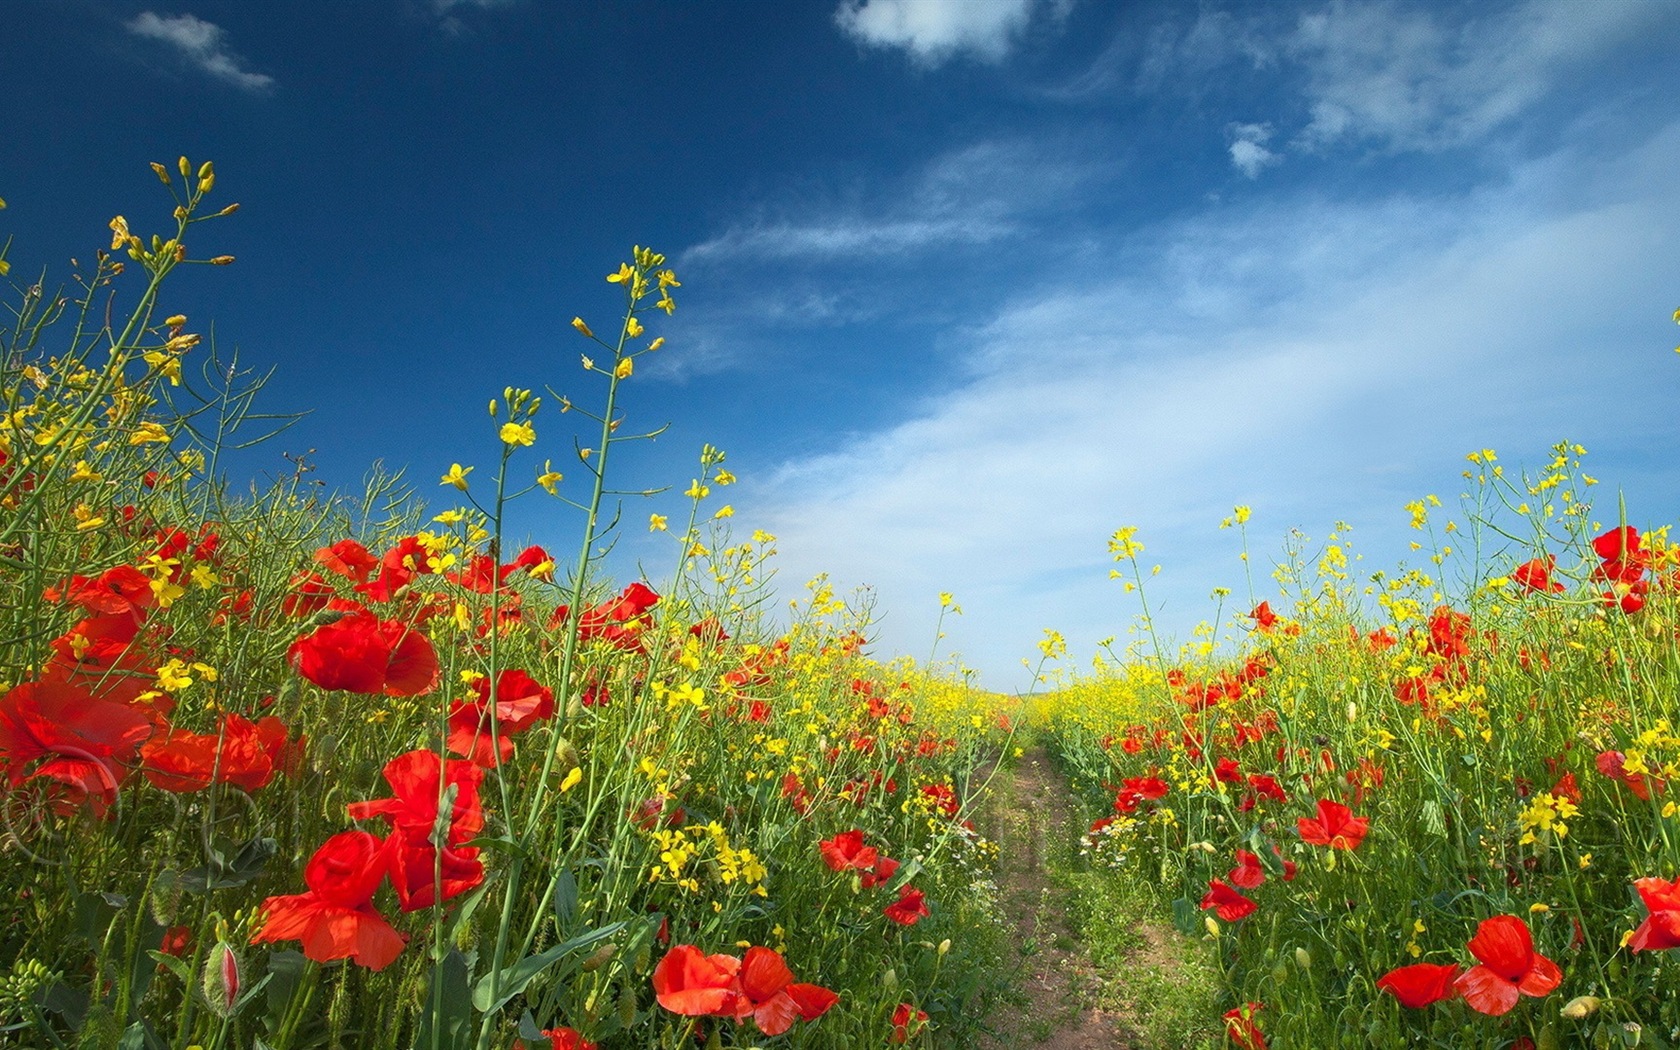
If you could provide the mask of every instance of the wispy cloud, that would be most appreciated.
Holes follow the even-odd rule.
[[[1451,496],[1464,451],[1489,446],[1534,462],[1553,440],[1619,434],[1621,425],[1601,412],[1652,419],[1651,441],[1680,438],[1674,422],[1655,422],[1679,391],[1661,331],[1680,267],[1660,246],[1680,235],[1680,192],[1659,174],[1680,164],[1680,127],[1620,159],[1565,154],[1524,167],[1497,191],[1342,205],[1309,198],[1174,221],[1113,251],[1126,278],[1023,298],[1001,310],[976,338],[973,381],[926,403],[918,417],[786,467],[738,508],[743,518],[780,535],[784,580],[827,569],[843,584],[873,584],[891,617],[881,627],[885,651],[927,651],[939,591],[955,591],[968,614],[945,629],[994,689],[1022,684],[1016,658],[1032,654],[1032,624],[1062,628],[1084,650],[1128,621],[1131,607],[1107,579],[1103,540],[1120,524],[1140,524],[1149,562],[1167,566],[1152,595],[1165,626],[1180,637],[1212,607],[1206,598],[1213,585],[1244,586],[1233,537],[1220,548],[1215,525],[1238,502],[1256,507],[1257,587],[1270,593],[1264,562],[1293,524],[1323,535],[1338,518],[1355,524],[1386,567],[1404,546],[1401,504],[1428,491]],[[1615,452],[1594,472],[1616,478]]]
[[[1369,143],[1390,150],[1438,150],[1475,141],[1545,98],[1570,68],[1647,27],[1676,23],[1674,8],[1641,0],[1598,0],[1592,3],[1557,3],[1547,0],[1532,0],[1457,23],[1436,9],[1396,3],[1336,3],[1302,18],[1285,45],[1286,54],[1306,72],[1305,97],[1312,118],[1295,139],[1303,147],[1317,149],[1344,142]]]
[[[995,62],[1005,57],[1033,17],[1035,8],[1061,9],[1056,5],[1045,5],[1036,0],[843,0],[835,14],[836,23],[851,37],[868,46],[903,49],[919,64],[932,67],[961,54]]]
[[[990,243],[1022,231],[1022,219],[1055,206],[1093,173],[1089,164],[1048,144],[1019,141],[979,141],[932,158],[906,179],[872,194],[865,202],[836,199],[769,201],[763,214],[737,223],[683,252],[684,263],[732,259],[833,261],[897,256]]]
[[[1280,162],[1283,158],[1266,147],[1265,143],[1272,137],[1273,131],[1270,124],[1238,123],[1229,126],[1227,130],[1230,140],[1228,151],[1234,166],[1250,179],[1255,179],[1265,168]]]
[[[274,86],[273,76],[248,70],[243,59],[227,48],[224,29],[190,14],[163,17],[147,10],[126,24],[129,31],[138,36],[167,44],[189,63],[209,75],[246,91],[263,93]]]

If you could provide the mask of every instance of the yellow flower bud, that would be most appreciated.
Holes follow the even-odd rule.
[[[630,357],[626,357],[620,360],[614,371],[614,377],[621,380],[628,378],[633,374],[633,361]]]
[[[178,170],[183,177],[188,177],[191,173],[191,166],[187,157],[181,156],[178,161]]]
[[[151,162],[150,166],[163,184],[168,185],[172,182],[165,166],[157,162]]]
[[[593,334],[589,327],[581,317],[574,317],[571,323],[573,327],[585,336],[592,338]]]

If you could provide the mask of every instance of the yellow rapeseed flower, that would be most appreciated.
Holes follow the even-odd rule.
[[[471,466],[463,467],[458,463],[454,463],[446,474],[441,475],[440,484],[453,486],[464,492],[468,490],[468,484],[467,477],[475,468]],[[503,440],[508,441],[506,425],[503,429]]]
[[[512,446],[529,446],[535,443],[536,437],[534,429],[528,422],[520,423],[505,423],[500,429],[499,436],[501,441],[505,444]]]

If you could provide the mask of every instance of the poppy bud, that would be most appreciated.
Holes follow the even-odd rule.
[[[594,972],[610,961],[616,953],[617,946],[611,943],[607,943],[602,945],[584,959],[580,966],[583,972]]]
[[[202,979],[202,991],[213,1012],[224,1019],[230,1016],[239,998],[241,979],[239,958],[225,941],[219,941],[208,954]]]
[[[1560,1009],[1561,1016],[1570,1020],[1581,1020],[1596,1012],[1601,1002],[1597,997],[1586,995],[1578,996],[1571,1000]]]

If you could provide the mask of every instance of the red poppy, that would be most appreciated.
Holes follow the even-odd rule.
[[[1318,819],[1298,818],[1298,827],[1302,840],[1308,844],[1326,846],[1336,849],[1354,850],[1358,848],[1368,830],[1369,818],[1353,816],[1351,810],[1344,805],[1330,800],[1318,800]]]
[[[438,849],[429,835],[422,837],[395,830],[387,839],[391,852],[391,880],[404,913],[425,909],[469,891],[484,882],[485,872],[478,848],[454,845]]]
[[[436,686],[440,675],[436,654],[429,640],[410,625],[397,620],[381,620],[363,609],[350,613],[297,639],[288,651],[288,659],[302,676],[323,689],[396,696],[415,696],[429,691]]]
[[[816,1020],[838,1001],[839,997],[833,990],[809,983],[795,983],[793,974],[779,953],[767,947],[754,946],[748,949],[738,971],[739,998],[735,1010],[737,1021],[750,1016],[764,1035],[773,1037],[788,1031],[796,1017],[808,1021]]]
[[[899,1003],[890,1018],[893,1029],[890,1041],[899,1045],[905,1043],[925,1025],[929,1016],[924,1010],[915,1009],[910,1003]]]
[[[1255,902],[1239,893],[1223,880],[1215,878],[1210,880],[1208,892],[1199,903],[1202,910],[1214,909],[1219,918],[1228,922],[1235,922],[1255,912],[1259,908]]]
[[[1612,562],[1626,560],[1639,556],[1644,553],[1641,549],[1641,538],[1637,529],[1631,526],[1623,526],[1609,530],[1592,541],[1593,549],[1603,562]]]
[[[549,1050],[598,1050],[598,1043],[584,1039],[580,1033],[568,1026],[555,1029],[542,1030],[541,1035],[549,1040]],[[516,1041],[516,1047],[524,1050],[525,1043]]]
[[[1651,796],[1651,779],[1644,773],[1629,772],[1625,768],[1625,757],[1621,751],[1608,750],[1598,754],[1595,761],[1596,767],[1603,776],[1624,782],[1636,797],[1642,800],[1649,800]]]
[[[304,740],[288,745],[288,731],[279,718],[268,716],[255,723],[239,714],[229,714],[223,717],[219,731],[203,735],[173,728],[153,736],[141,750],[142,772],[155,787],[178,793],[198,791],[216,782],[232,783],[248,792],[264,788],[277,772],[295,768],[302,755]]]
[[[1460,994],[1454,983],[1462,968],[1456,964],[1429,964],[1425,963],[1401,967],[1391,971],[1376,982],[1376,986],[1389,992],[1403,1005],[1410,1008],[1423,1008],[1435,1002],[1453,998]]]
[[[1264,1007],[1258,1003],[1250,1002],[1228,1011],[1223,1015],[1226,1025],[1226,1032],[1232,1046],[1239,1050],[1266,1050],[1266,1043],[1263,1035],[1253,1020],[1256,1013]]]
[[[851,869],[872,870],[879,859],[878,851],[873,847],[863,846],[863,831],[855,829],[838,834],[831,839],[821,841],[818,846],[823,859],[832,870],[839,872]]]
[[[126,769],[155,728],[145,713],[122,703],[90,697],[83,687],[64,681],[21,682],[0,699],[0,770],[12,786],[36,778],[57,782],[68,788],[71,805],[87,799],[98,816],[114,801]],[[29,769],[36,759],[46,760]]]
[[[379,561],[361,544],[353,539],[344,539],[328,547],[322,547],[315,552],[314,561],[333,573],[358,583],[365,582],[374,568],[379,565]]]
[[[476,701],[456,702],[449,716],[448,748],[482,766],[491,766],[508,760],[515,751],[511,736],[527,728],[536,721],[552,717],[554,709],[552,690],[535,681],[524,670],[504,670],[497,675],[493,714],[490,704],[490,689],[487,677],[475,681]],[[492,747],[491,718],[495,721],[495,748]]]
[[[305,869],[306,894],[268,897],[263,903],[263,925],[252,937],[252,943],[302,940],[304,956],[319,963],[348,958],[372,970],[382,970],[401,953],[406,939],[380,915],[371,902],[388,869],[391,856],[386,842],[367,832],[352,830],[334,835],[315,852]]]
[[[925,902],[925,896],[923,892],[906,884],[900,887],[899,898],[883,909],[883,914],[895,923],[907,926],[912,925],[930,914]]]
[[[901,866],[899,861],[889,857],[881,856],[871,871],[863,875],[860,881],[863,889],[870,889],[883,885],[892,880]]]
[[[1479,1012],[1496,1016],[1509,1012],[1517,1003],[1520,995],[1542,997],[1557,988],[1562,979],[1561,971],[1552,960],[1535,952],[1530,929],[1516,916],[1500,915],[1482,921],[1468,945],[1470,952],[1480,962],[1456,979],[1455,984],[1469,1005]]]
[[[1258,887],[1265,881],[1265,873],[1257,855],[1247,850],[1238,849],[1235,853],[1237,864],[1228,875],[1229,883],[1237,888],[1250,889]]]
[[[476,836],[483,828],[483,814],[479,794],[484,771],[470,762],[444,759],[431,751],[415,750],[394,758],[384,767],[383,774],[395,797],[351,803],[347,807],[348,815],[355,821],[383,817],[396,829],[410,838],[426,839],[431,837],[438,822],[440,797],[450,796],[452,800],[446,845],[459,846]]]
[[[1269,601],[1262,601],[1250,612],[1249,617],[1255,620],[1257,628],[1263,633],[1268,632],[1276,625],[1279,619],[1275,612],[1271,609]]]
[[[1680,947],[1680,878],[1669,880],[1653,877],[1635,880],[1634,885],[1648,911],[1647,917],[1635,931],[1628,945],[1633,951],[1658,950]]]
[[[1556,559],[1554,555],[1533,559],[1518,566],[1512,573],[1512,579],[1520,585],[1531,591],[1547,593],[1562,593],[1565,589],[1563,584],[1553,580],[1551,574],[1555,571]]]
[[[64,600],[81,606],[93,614],[129,615],[137,624],[145,619],[147,609],[155,606],[156,598],[151,579],[132,565],[122,565],[111,568],[91,579],[80,575],[73,576],[63,595]],[[50,600],[56,600],[61,592],[53,587],[42,594]]]
[[[741,996],[736,987],[736,978],[741,966],[740,959],[726,955],[705,955],[695,945],[674,946],[658,963],[652,975],[652,984],[658,1002],[664,1009],[683,1016],[733,1016]]]

